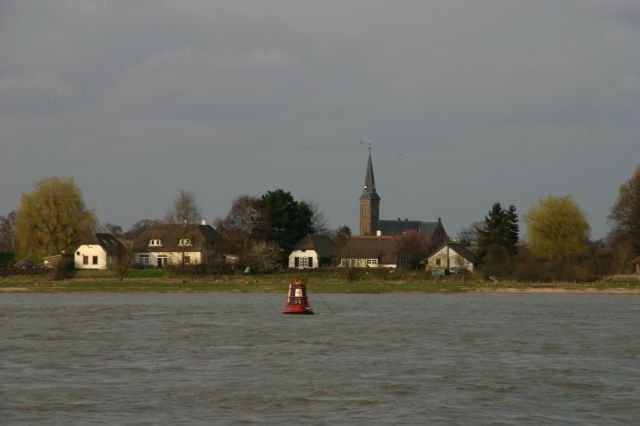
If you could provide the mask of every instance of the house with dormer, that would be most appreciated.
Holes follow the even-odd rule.
[[[217,233],[210,225],[180,224],[154,224],[133,240],[132,246],[133,262],[136,267],[149,267],[162,268],[168,265],[188,265],[211,264],[216,263],[220,255],[216,250],[216,244],[220,241]]]

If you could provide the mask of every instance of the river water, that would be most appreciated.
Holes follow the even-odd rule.
[[[81,294],[52,295],[0,294],[0,423],[4,425],[105,425],[211,425],[305,424],[318,425],[358,424],[455,425],[640,425],[640,296],[539,295],[434,295],[424,294],[380,295],[310,295],[317,316],[281,315],[285,294]]]

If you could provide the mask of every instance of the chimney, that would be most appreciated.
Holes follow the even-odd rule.
[[[206,219],[202,219],[201,221],[201,225],[205,225],[207,224]]]

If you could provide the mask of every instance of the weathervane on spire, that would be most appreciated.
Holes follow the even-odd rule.
[[[368,139],[368,147],[369,153],[371,153],[372,147],[372,140],[370,139]],[[361,145],[365,143],[364,142],[362,139],[360,142]]]

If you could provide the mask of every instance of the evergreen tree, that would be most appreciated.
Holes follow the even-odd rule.
[[[514,205],[510,205],[506,213],[506,220],[507,234],[506,238],[507,246],[506,244],[507,250],[510,255],[514,255],[518,254],[519,232],[519,218]]]
[[[478,254],[485,264],[494,265],[500,263],[506,263],[510,262],[513,256],[517,254],[518,250],[519,232],[518,217],[515,206],[510,205],[508,209],[503,209],[500,203],[496,202],[485,218],[482,227],[477,229],[478,235]]]
[[[313,216],[313,211],[309,204],[303,201],[299,202],[294,200],[290,192],[280,189],[273,191],[269,191],[261,197],[268,215],[268,228],[263,230],[265,233],[265,240],[277,242],[284,256],[288,256],[294,245],[308,233],[313,233],[314,229],[312,224]]]

